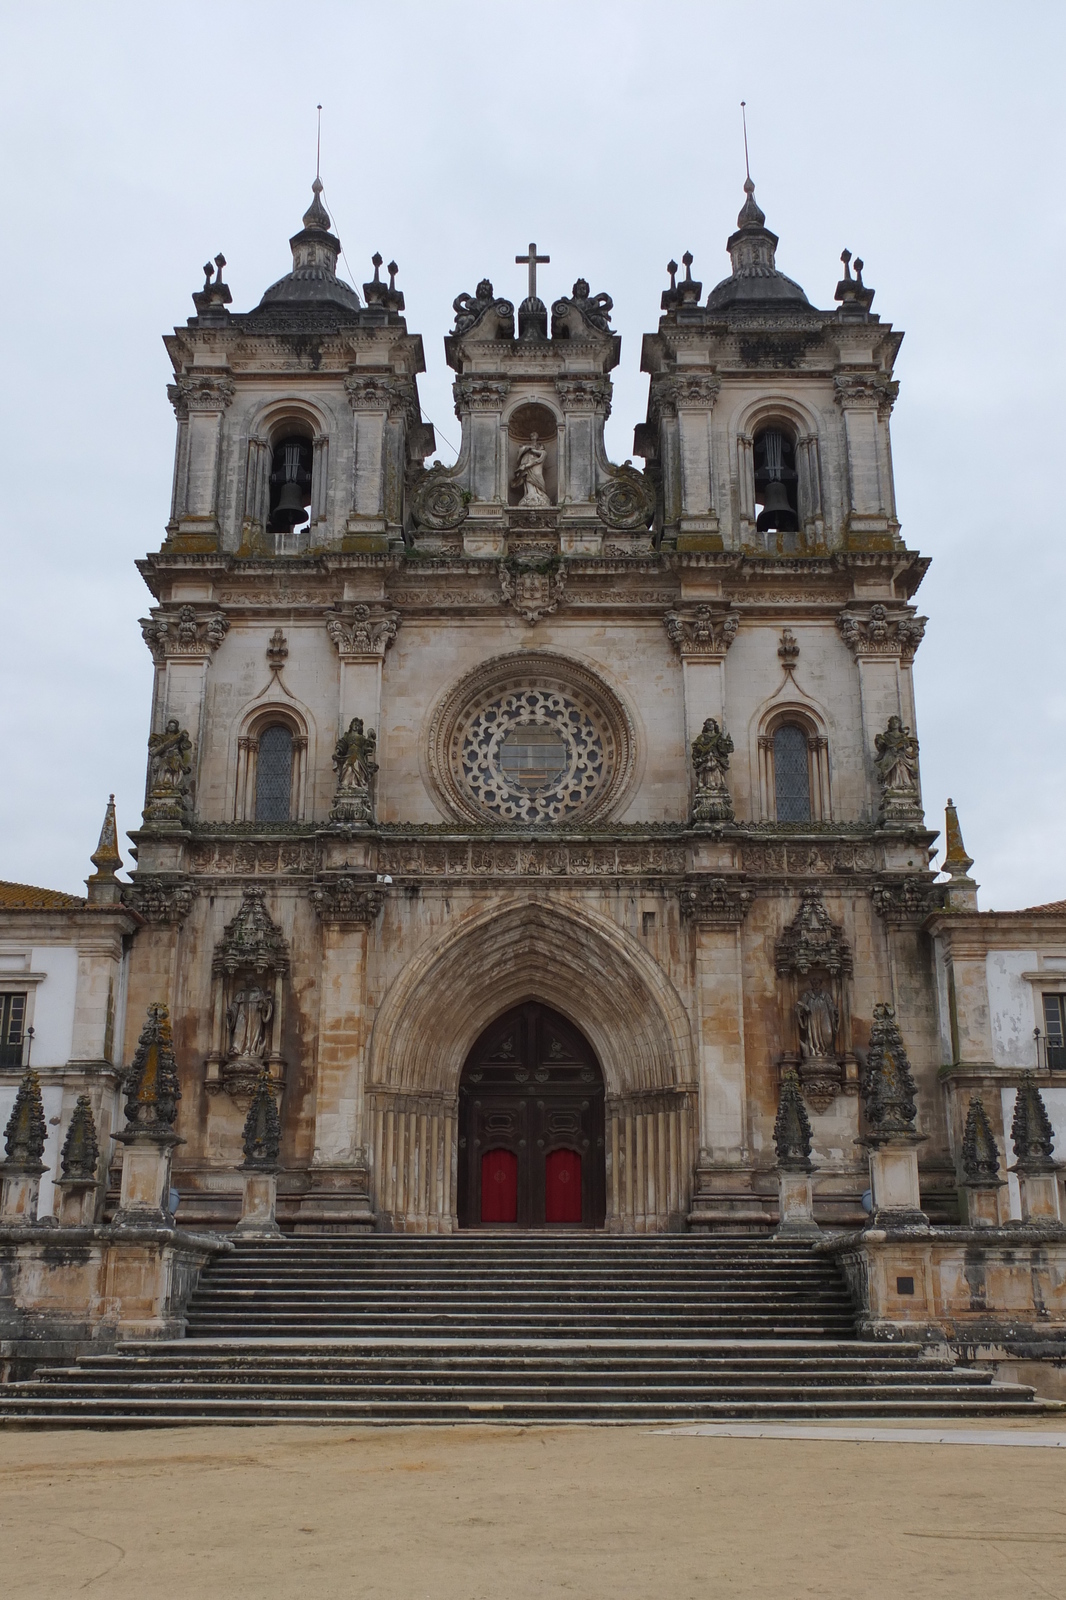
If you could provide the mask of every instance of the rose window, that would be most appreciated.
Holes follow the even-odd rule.
[[[552,656],[526,656],[488,663],[449,694],[435,716],[431,740],[431,768],[450,810],[467,819],[517,825],[549,825],[600,813],[618,796],[632,766],[632,735],[628,718],[606,685],[583,667]]]

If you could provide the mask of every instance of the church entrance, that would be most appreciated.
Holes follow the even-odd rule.
[[[470,1052],[459,1083],[458,1213],[460,1226],[601,1227],[605,1214],[604,1083],[596,1056],[582,1034],[559,1013],[530,1001],[506,1013],[486,1029]]]

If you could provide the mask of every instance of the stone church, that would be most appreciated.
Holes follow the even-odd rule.
[[[931,1217],[956,1214],[949,1104],[937,1083],[944,1031],[925,922],[941,904],[920,793],[912,663],[926,624],[913,603],[928,562],[904,544],[894,498],[890,430],[900,333],[881,318],[849,252],[829,311],[783,273],[750,180],[728,251],[730,273],[706,294],[689,255],[668,265],[659,318],[640,350],[650,389],[629,462],[611,463],[603,442],[620,348],[609,297],[579,277],[568,293],[540,295],[560,269],[534,245],[457,298],[445,347],[463,439],[456,464],[441,466],[417,399],[424,344],[408,327],[394,262],[356,292],[336,275],[339,249],[317,182],[285,276],[237,313],[217,257],[186,324],[167,337],[177,434],[171,512],[162,546],[139,564],[154,603],[142,626],[156,666],[146,801],[128,904],[141,916],[126,985],[126,1061],[152,1002],[169,1005],[182,1094],[174,1180],[187,1226],[231,1228],[241,1210],[242,1129],[255,1082],[268,1071],[281,1122],[278,1220],[285,1229],[442,1232],[485,1225],[581,1225],[616,1232],[771,1229],[778,1213],[772,1135],[783,1073],[796,1070],[813,1129],[819,1221],[861,1225],[868,1164],[858,1145],[860,1068],[877,1004],[894,1006],[918,1081],[923,1201]]]

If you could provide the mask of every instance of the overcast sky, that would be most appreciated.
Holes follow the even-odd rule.
[[[778,263],[821,306],[831,306],[843,246],[863,256],[879,315],[905,331],[893,428],[898,501],[906,543],[934,558],[917,603],[932,618],[916,667],[925,803],[933,827],[949,792],[957,801],[984,908],[1007,909],[1066,897],[1066,687],[1063,676],[1066,485],[1062,474],[1064,9],[1063,4],[688,2],[371,2],[4,3],[0,7],[4,214],[0,653],[0,877],[80,891],[110,790],[116,791],[121,833],[139,821],[151,666],[136,623],[151,602],[132,563],[161,542],[169,507],[174,429],[161,334],[188,316],[205,259],[222,250],[236,310],[248,309],[291,264],[287,242],[311,196],[316,102],[322,101],[324,193],[358,286],[376,249],[399,261],[409,327],[424,337],[428,369],[419,389],[445,461],[458,438],[442,344],[454,297],[486,275],[515,302],[525,290],[514,256],[532,238],[553,259],[540,278],[548,302],[581,275],[612,296],[623,347],[607,441],[614,460],[629,457],[648,388],[639,371],[641,333],[656,327],[666,259],[692,248],[706,290],[729,270],[724,247],[743,197],[739,101],[746,97],[756,195],[780,241]]]

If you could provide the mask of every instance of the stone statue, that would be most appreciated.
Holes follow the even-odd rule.
[[[192,770],[190,756],[193,745],[186,729],[182,729],[177,718],[171,718],[161,733],[151,736],[149,740],[149,803],[145,813],[146,818],[179,817],[188,807],[188,780]]]
[[[820,984],[815,984],[802,994],[797,1004],[801,1059],[806,1060],[835,1059],[837,1029],[839,1025],[839,1010],[830,993]]]
[[[890,718],[885,732],[875,736],[876,761],[875,765],[882,792],[882,801],[879,821],[883,824],[894,822],[908,823],[921,820],[918,771],[918,740],[897,714]]]
[[[268,1033],[274,1010],[273,1000],[266,991],[253,984],[241,988],[234,997],[227,1009],[228,1045],[229,1054],[243,1061],[262,1060],[266,1052]]]
[[[371,799],[371,783],[379,768],[373,758],[376,750],[376,735],[374,731],[365,732],[363,719],[355,716],[338,741],[333,756],[333,763],[337,776],[337,788],[331,815],[331,821],[351,826],[369,825],[374,820]]]
[[[709,823],[733,820],[733,808],[725,777],[734,747],[732,739],[714,718],[707,718],[700,733],[692,744],[691,751],[696,787],[693,814],[693,823]]]
[[[544,467],[548,453],[546,447],[539,442],[539,435],[531,433],[529,441],[520,447],[512,483],[513,488],[522,490],[520,505],[528,507],[543,507],[551,504],[544,477]]]

